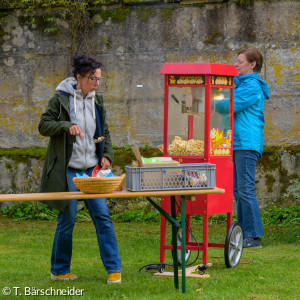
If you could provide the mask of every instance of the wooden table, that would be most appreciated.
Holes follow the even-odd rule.
[[[85,199],[104,198],[129,198],[144,197],[172,224],[172,244],[174,275],[174,286],[179,291],[178,261],[177,244],[177,231],[179,227],[181,230],[181,245],[182,249],[181,253],[182,257],[181,259],[182,263],[182,287],[181,292],[186,293],[186,274],[185,269],[186,267],[185,258],[185,201],[188,200],[193,201],[195,195],[204,194],[212,194],[225,193],[225,189],[216,188],[211,189],[195,189],[151,191],[131,192],[126,190],[105,194],[88,194],[80,192],[67,192],[45,193],[12,194],[0,194],[0,202],[34,201],[59,200]],[[156,203],[150,197],[160,197],[162,196],[171,196],[171,214],[169,214],[165,211]],[[175,196],[180,197],[181,222],[176,220],[176,212],[175,205],[176,201]]]

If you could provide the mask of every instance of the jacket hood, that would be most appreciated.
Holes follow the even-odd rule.
[[[56,91],[59,91],[64,92],[69,94],[70,96],[69,100],[73,102],[75,115],[76,117],[77,107],[76,101],[78,100],[80,101],[83,99],[82,96],[82,91],[80,90],[76,90],[76,85],[78,84],[77,80],[73,77],[69,77],[64,80],[57,86]],[[95,113],[95,90],[91,92],[90,91],[86,97],[86,99],[90,99],[92,100],[93,112],[93,116],[94,120],[96,116]]]
[[[77,80],[73,77],[69,77],[64,80],[57,86],[56,91],[61,91],[69,94],[73,96],[74,96],[75,91],[77,94],[81,93],[81,90],[76,90],[76,85],[78,84]],[[90,98],[95,97],[95,91],[91,91],[93,92],[89,92],[86,98]]]
[[[77,84],[77,80],[73,77],[69,77],[64,80],[57,86],[56,91],[61,91],[69,94],[72,95],[74,94],[75,89],[74,85],[75,87]]]
[[[257,72],[253,72],[248,74],[234,77],[234,82],[237,88],[244,80],[251,79],[255,79],[259,84],[260,85],[264,95],[265,99],[269,99],[269,88],[266,81],[262,80]]]

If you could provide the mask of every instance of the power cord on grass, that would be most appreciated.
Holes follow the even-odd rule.
[[[152,263],[154,264],[149,264],[144,266],[140,268],[139,272],[143,269],[145,269],[145,272],[153,270],[163,273],[166,267],[175,267],[171,264],[159,263]],[[189,232],[196,243],[198,248],[197,255],[193,262],[190,263],[185,266],[188,267],[192,265],[198,260],[200,252],[200,247],[199,243],[195,237],[192,232],[192,229],[188,226],[186,218],[185,219],[185,224]],[[207,265],[201,265],[200,268],[198,266],[199,272],[200,274],[204,274],[207,268]],[[178,212],[180,212],[179,206],[178,208]]]

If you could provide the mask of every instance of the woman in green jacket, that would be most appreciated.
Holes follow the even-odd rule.
[[[50,137],[44,166],[40,191],[47,192],[78,191],[72,180],[77,174],[90,176],[97,163],[103,170],[110,167],[113,156],[112,145],[106,120],[106,115],[102,97],[95,93],[101,79],[101,70],[102,64],[95,59],[86,55],[81,54],[72,56],[74,77],[67,78],[60,83],[56,89],[57,92],[49,102],[46,110],[42,115],[39,125],[39,132],[44,136]],[[72,251],[72,238],[77,209],[78,199],[73,200],[47,201],[48,205],[59,209],[58,222],[54,238],[51,260],[51,279],[58,280],[73,280],[78,278],[70,270]],[[101,258],[108,275],[107,283],[114,283],[121,282],[121,261],[113,226],[106,203],[106,199],[92,199],[84,200],[92,218],[95,226]],[[93,141],[99,137],[104,137],[103,141],[97,144]]]

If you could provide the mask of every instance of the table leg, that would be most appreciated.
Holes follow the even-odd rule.
[[[181,223],[176,220],[176,200],[175,196],[171,196],[171,216],[165,211],[149,197],[145,197],[170,223],[172,227],[172,249],[173,257],[174,279],[174,285],[176,289],[179,289],[178,263],[177,238],[177,229],[181,227],[182,237],[183,235],[182,242],[182,249],[183,257],[182,262],[183,260],[182,281],[182,292],[185,293],[186,289],[185,263],[185,243],[186,245],[185,236],[185,198],[181,196]]]
[[[185,293],[186,291],[186,264],[185,260],[186,238],[185,230],[186,226],[185,221],[186,214],[185,213],[185,200],[184,196],[181,196],[181,239],[181,252],[182,270],[182,293]]]
[[[172,228],[172,243],[173,259],[174,277],[174,285],[177,290],[179,288],[178,279],[178,261],[177,242],[177,228],[176,224],[172,223],[171,222]],[[171,196],[171,214],[172,218],[176,219],[175,201],[176,201],[175,196]]]

